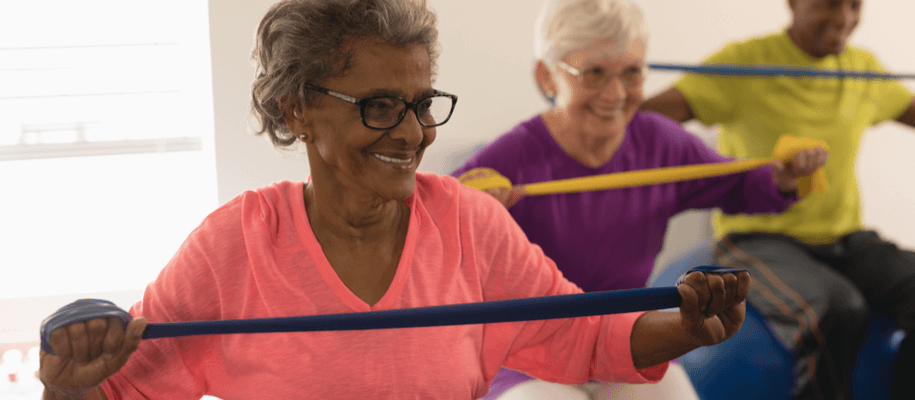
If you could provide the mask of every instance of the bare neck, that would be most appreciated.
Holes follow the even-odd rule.
[[[321,237],[332,236],[340,240],[356,243],[366,243],[391,240],[405,218],[409,219],[409,207],[401,200],[380,198],[360,193],[354,193],[329,187],[325,188],[320,183],[310,182],[304,188],[305,205],[310,225],[321,242]]]
[[[567,117],[560,111],[553,109],[542,114],[542,118],[551,135],[560,147],[571,157],[588,167],[595,168],[602,166],[611,160],[621,145],[625,135],[623,134],[606,137],[589,135],[585,134],[581,126],[571,123]]]

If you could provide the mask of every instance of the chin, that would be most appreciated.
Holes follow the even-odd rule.
[[[415,190],[416,182],[416,174],[417,173],[413,172],[411,177],[395,184],[390,187],[390,198],[396,200],[404,200],[412,196]]]
[[[840,54],[845,51],[847,45],[847,41],[843,40],[830,40],[824,42],[820,49],[821,53],[825,55],[836,55]]]
[[[587,127],[586,132],[592,137],[599,137],[608,138],[616,136],[625,131],[626,124],[623,124],[621,120],[616,120],[609,123],[605,121],[599,121]]]

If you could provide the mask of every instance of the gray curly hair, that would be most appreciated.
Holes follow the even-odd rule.
[[[306,89],[306,84],[319,84],[329,77],[342,75],[350,67],[352,54],[351,44],[356,41],[375,38],[399,46],[423,44],[427,50],[432,64],[431,74],[434,80],[437,70],[436,62],[439,54],[438,33],[435,14],[427,7],[426,0],[284,0],[272,6],[262,20],[257,30],[255,47],[251,55],[257,67],[256,77],[252,85],[252,112],[258,123],[257,134],[268,133],[275,147],[288,147],[297,140],[290,132],[283,118],[288,107],[309,106],[317,94]]]

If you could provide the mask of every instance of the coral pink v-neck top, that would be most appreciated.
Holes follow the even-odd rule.
[[[347,289],[329,264],[309,224],[304,205],[302,183],[282,182],[240,195],[213,212],[190,235],[130,313],[153,322],[259,318],[345,313],[464,303],[582,292],[578,287],[566,280],[538,246],[531,244],[503,206],[487,194],[461,185],[454,178],[418,173],[415,193],[406,201],[411,210],[408,233],[394,279],[384,296],[371,307]],[[484,395],[501,365],[547,380],[565,383],[584,383],[590,379],[647,383],[661,379],[668,364],[640,370],[634,368],[630,347],[630,333],[639,313],[596,317],[456,326],[359,331],[217,335],[144,340],[125,367],[101,385],[110,399],[198,399],[205,394],[227,399],[329,399],[400,398],[472,399]]]

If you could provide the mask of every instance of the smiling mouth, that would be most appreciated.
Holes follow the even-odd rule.
[[[613,117],[617,115],[621,110],[621,108],[603,109],[597,109],[592,106],[588,106],[588,110],[592,113],[598,116],[603,117]]]
[[[397,164],[402,165],[408,165],[412,163],[414,158],[410,157],[405,159],[397,158],[390,157],[375,153],[371,153],[374,157],[382,161],[389,163]]]

